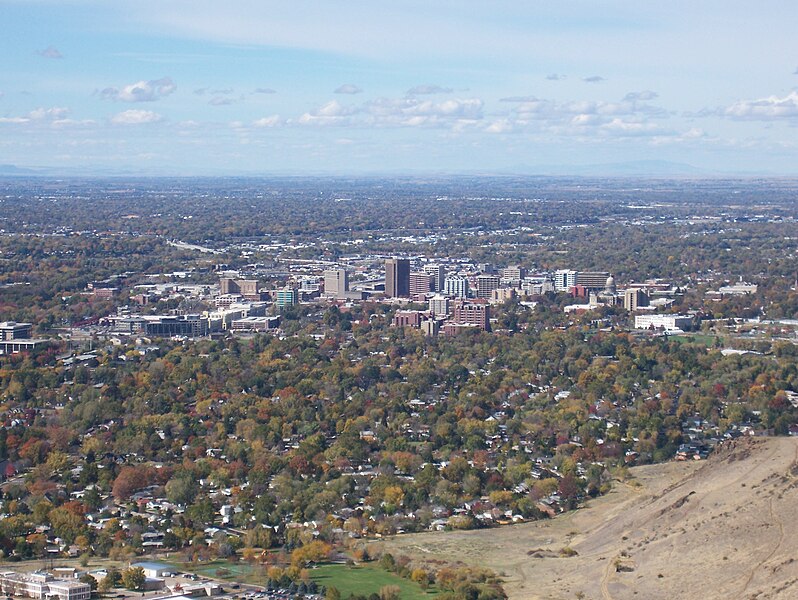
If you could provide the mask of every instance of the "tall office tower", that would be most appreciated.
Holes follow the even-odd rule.
[[[638,288],[631,288],[624,291],[624,308],[628,311],[635,311],[640,307],[649,305],[649,297],[646,290]]]
[[[444,295],[457,298],[468,298],[469,286],[467,277],[454,275],[445,278],[444,285]]]
[[[423,272],[411,272],[409,278],[409,292],[411,296],[426,294],[432,291],[434,275]]]
[[[489,275],[483,274],[476,277],[477,291],[477,297],[482,298],[490,298],[492,291],[500,287],[500,277],[496,275]]]
[[[430,265],[425,265],[423,269],[425,273],[433,275],[434,279],[434,286],[432,291],[439,293],[443,292],[446,273],[444,265],[436,264],[432,264]]]
[[[341,268],[337,268],[335,269],[325,270],[323,274],[324,278],[325,295],[336,297],[340,297],[344,295],[345,292],[349,291],[349,285],[348,270]]]
[[[517,281],[519,282],[526,277],[526,269],[516,265],[507,267],[502,270],[502,279],[510,281]]]
[[[439,294],[432,297],[429,301],[429,311],[434,317],[447,316],[449,313],[449,298]]]
[[[576,280],[577,272],[572,270],[559,270],[554,273],[555,287],[555,291],[567,291],[571,288],[576,285],[577,281]]]
[[[407,297],[410,293],[410,259],[396,258],[385,260],[386,279],[385,282],[385,292],[388,297]]]

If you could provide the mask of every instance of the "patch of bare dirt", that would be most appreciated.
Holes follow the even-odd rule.
[[[512,599],[654,599],[691,598],[714,599],[798,599],[798,438],[746,438],[729,443],[703,462],[677,463],[634,468],[635,486],[616,483],[616,489],[582,509],[550,520],[480,531],[432,533],[401,536],[385,541],[386,549],[416,557],[423,556],[487,566],[505,575],[505,588]],[[562,559],[563,546],[576,552],[568,558]]]

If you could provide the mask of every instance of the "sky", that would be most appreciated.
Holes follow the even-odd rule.
[[[792,0],[615,1],[325,0],[0,0],[0,165],[54,169],[77,174],[237,175],[242,174],[537,173],[578,171],[585,166],[637,162],[685,164],[705,173],[798,175],[798,4]]]

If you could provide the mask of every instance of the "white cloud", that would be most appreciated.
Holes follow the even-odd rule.
[[[161,115],[152,111],[137,109],[131,109],[118,113],[111,118],[111,123],[119,125],[133,125],[153,123],[161,121],[162,117]]]
[[[334,93],[339,94],[358,94],[364,91],[358,86],[354,84],[343,84],[334,90]]]
[[[380,127],[448,127],[455,130],[470,126],[483,118],[483,102],[479,99],[449,99],[438,102],[411,97],[399,98],[379,98],[360,105],[343,105],[334,99],[315,110],[301,115],[297,121],[301,125]]]
[[[314,111],[304,113],[299,117],[298,122],[303,125],[343,125],[352,123],[351,117],[358,112],[358,107],[346,106],[341,104],[336,100],[331,100]]]
[[[655,99],[659,96],[656,92],[649,90],[645,90],[640,92],[630,92],[624,97],[624,101],[632,102],[641,100],[646,101]]]
[[[451,88],[441,86],[433,84],[416,85],[407,91],[408,96],[451,93],[455,90]]]
[[[492,122],[484,129],[488,133],[508,133],[514,131],[515,127],[512,122],[508,119],[500,119]]]
[[[668,115],[667,111],[663,108],[652,105],[638,99],[645,97],[655,97],[652,92],[644,92],[639,94],[629,94],[622,100],[618,102],[594,101],[574,101],[560,102],[532,97],[528,100],[520,101],[513,111],[519,120],[525,121],[536,120],[569,121],[576,117],[585,115],[602,117],[604,122],[608,121],[610,117],[634,115],[646,115],[650,117],[664,117]]]
[[[50,109],[38,108],[30,112],[28,116],[31,120],[38,121],[62,119],[69,113],[69,109],[61,107],[48,108]]]
[[[97,125],[96,121],[89,119],[80,120],[67,117],[71,111],[67,108],[61,107],[43,108],[39,107],[31,111],[24,116],[8,117],[0,118],[0,124],[5,124],[24,125],[35,129],[49,128],[60,129],[80,127],[87,127]]]
[[[174,92],[177,87],[169,76],[160,79],[147,81],[141,81],[125,86],[120,89],[109,87],[101,91],[102,97],[116,101],[129,102],[149,102],[158,100],[168,96]]]
[[[467,121],[477,121],[483,118],[482,112],[483,106],[482,100],[474,98],[470,99],[451,99],[439,102],[414,98],[394,99],[381,98],[366,104],[364,108],[370,124],[380,126],[418,127],[423,126],[429,127],[452,126],[462,127]]]
[[[51,122],[53,128],[80,127],[88,127],[96,125],[97,123],[95,120],[89,119],[78,120],[66,118],[64,119],[56,119]]]
[[[538,100],[538,98],[534,96],[530,95],[528,96],[516,96],[501,98],[499,102],[534,102]]]
[[[601,133],[624,137],[637,136],[650,136],[656,134],[660,135],[667,132],[657,124],[635,119],[631,120],[617,117],[606,123],[601,124],[599,127]]]
[[[746,120],[761,120],[766,121],[784,119],[798,119],[798,90],[794,90],[784,97],[772,96],[760,99],[739,101],[724,109],[722,114],[733,119]]]
[[[670,117],[670,112],[649,102],[659,96],[652,90],[627,93],[619,102],[589,100],[561,101],[538,98],[534,96],[520,96],[504,98],[504,102],[516,103],[506,117],[492,120],[483,130],[488,133],[526,132],[558,136],[577,136],[585,139],[626,138],[637,136],[647,136],[652,140],[658,136],[674,137],[679,133],[662,126],[663,122]]]
[[[252,126],[258,128],[271,128],[276,127],[282,124],[282,118],[278,115],[273,115],[268,117],[264,117],[256,120],[252,123]]]
[[[553,73],[546,76],[546,79],[550,81],[558,81],[563,80],[567,77],[566,76],[561,74],[555,73]]]
[[[216,106],[226,106],[234,104],[243,100],[239,97],[238,99],[220,96],[214,96],[208,103],[209,105]]]
[[[41,125],[58,124],[62,124],[69,121],[66,117],[70,112],[68,108],[61,107],[43,108],[39,107],[31,111],[24,116],[10,117],[6,117],[0,118],[0,123],[15,124],[37,124]]]
[[[583,81],[587,83],[599,83],[607,80],[604,77],[597,75],[587,77],[583,78]]]
[[[42,57],[50,59],[61,59],[64,57],[58,49],[51,45],[43,50],[37,51],[37,54]]]
[[[254,90],[254,93],[259,94],[273,94],[277,93],[275,89],[269,88],[259,87]]]

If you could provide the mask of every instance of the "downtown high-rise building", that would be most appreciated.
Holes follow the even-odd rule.
[[[499,288],[501,283],[499,275],[482,274],[476,277],[477,293],[477,297],[486,299],[491,297],[491,292]]]
[[[427,294],[433,290],[433,275],[423,272],[411,272],[409,279],[409,291],[411,296],[422,295]]]
[[[428,264],[423,267],[423,272],[433,275],[433,287],[432,291],[439,293],[443,292],[446,273],[444,265],[438,264]]]
[[[409,259],[403,258],[393,258],[385,260],[385,270],[386,274],[385,281],[385,292],[387,297],[408,297],[410,294],[410,263]]]
[[[341,268],[325,270],[323,274],[324,278],[324,290],[326,296],[343,297],[345,292],[349,291],[349,285],[348,270]]]
[[[467,298],[469,291],[469,285],[467,277],[456,275],[445,277],[443,293],[447,296],[458,298]]]
[[[450,312],[450,305],[449,298],[446,296],[438,294],[430,298],[428,305],[429,312],[435,317],[446,317]]]

